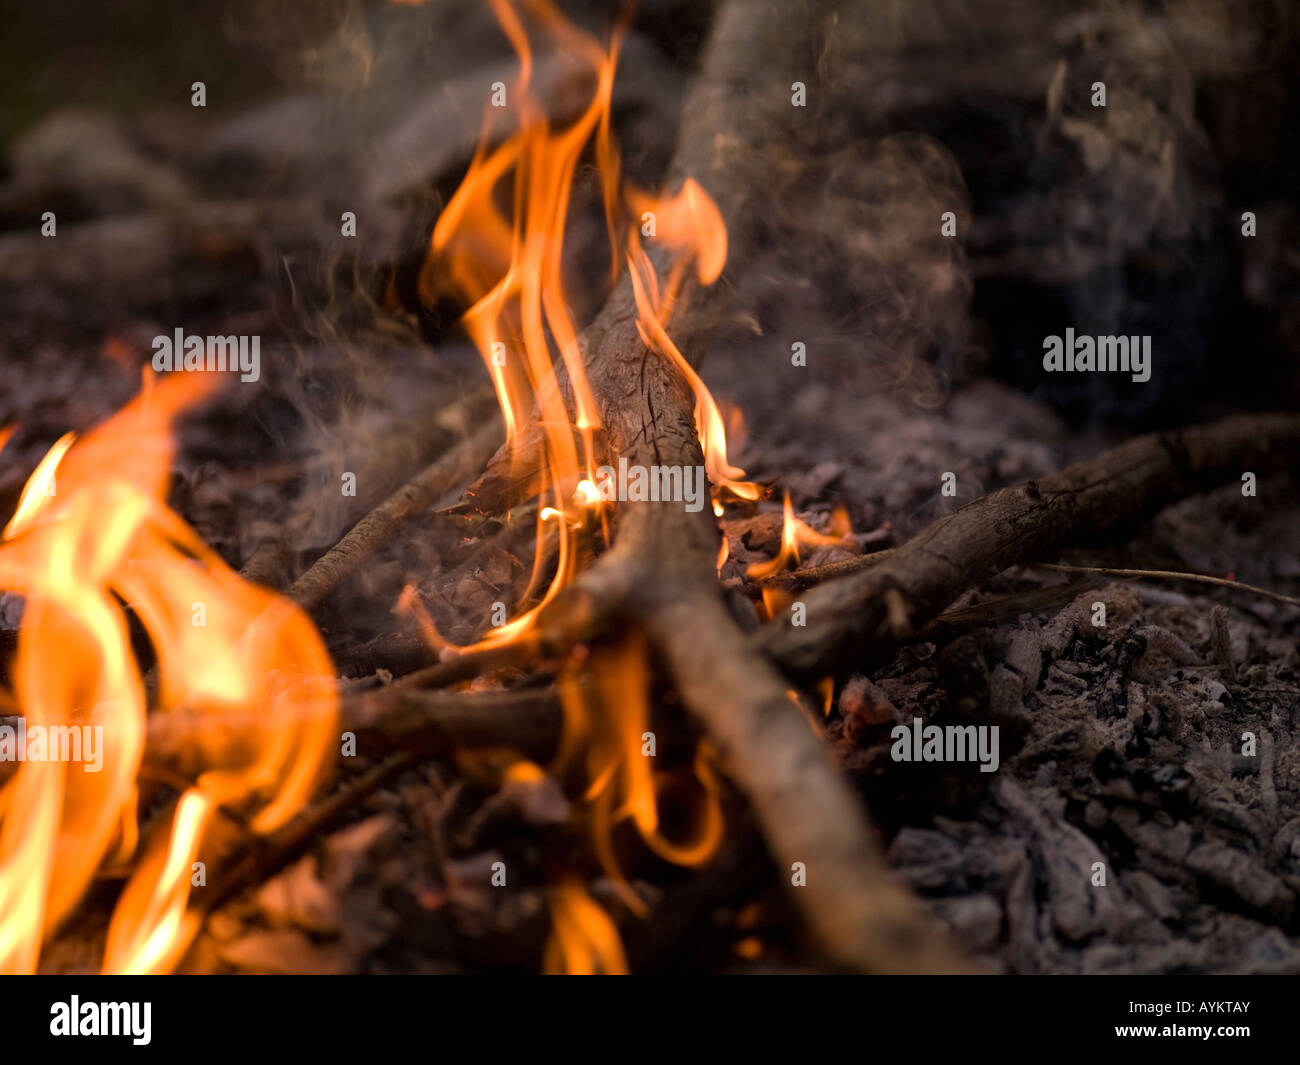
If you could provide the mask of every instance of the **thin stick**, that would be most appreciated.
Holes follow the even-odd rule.
[[[1082,566],[1041,563],[1035,567],[1059,572],[1095,574],[1134,579],[1168,579],[1189,581],[1244,591],[1291,605],[1300,606],[1300,599],[1257,586],[1204,574],[1176,571]]]
[[[353,468],[358,495],[340,500],[334,487],[336,512],[326,507],[326,513],[336,514],[336,525],[316,531],[320,541],[334,542],[353,524],[379,505],[417,471],[436,461],[439,456],[458,445],[470,428],[496,416],[495,391],[486,387],[461,397],[433,415],[395,426],[373,445],[366,445]],[[308,546],[307,539],[321,515],[320,499],[314,494],[297,499],[293,511],[276,534],[262,541],[240,569],[241,578],[281,590],[291,577],[296,550]]]
[[[894,549],[885,549],[852,558],[773,575],[759,582],[759,587],[773,587],[795,591],[806,589],[827,581],[867,570],[884,561],[894,553]]]
[[[250,840],[244,854],[230,866],[200,902],[206,912],[211,912],[247,888],[263,882],[305,851],[320,834],[339,820],[386,781],[416,760],[414,753],[399,752],[345,783],[339,791],[301,814],[270,835]]]
[[[527,753],[536,760],[546,760],[558,745],[561,727],[560,705],[553,687],[524,688],[505,691],[458,692],[426,691],[394,684],[374,691],[345,695],[339,703],[338,732],[355,732],[360,750],[369,754],[385,754],[404,749],[425,756],[484,746],[513,746]],[[146,766],[175,780],[187,780],[188,761],[193,751],[193,738],[207,729],[237,730],[256,726],[258,715],[247,711],[222,715],[183,713],[151,716],[147,739]]]
[[[548,762],[559,746],[562,728],[562,714],[557,691],[552,687],[458,693],[391,687],[348,697],[341,706],[342,728],[358,734],[359,745],[369,753],[405,750],[427,756],[485,747],[509,747],[525,754],[534,761]]]
[[[365,561],[394,540],[405,523],[432,507],[488,460],[500,442],[502,431],[499,421],[493,418],[409,481],[358,522],[338,543],[319,559],[294,583],[289,594],[304,609],[311,610],[322,602]]]

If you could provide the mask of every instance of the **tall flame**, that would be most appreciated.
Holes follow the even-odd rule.
[[[322,780],[334,731],[335,698],[331,665],[312,623],[292,604],[240,580],[163,501],[172,453],[170,426],[174,416],[210,391],[204,375],[174,375],[154,387],[149,377],[136,400],[82,440],[61,438],[32,475],[0,545],[0,587],[25,597],[10,698],[28,731],[90,727],[102,737],[102,765],[48,759],[22,761],[0,790],[0,972],[34,971],[44,942],[76,904],[103,863],[131,859],[137,847],[136,784],[144,750],[147,700],[141,665],[132,649],[128,611],[144,626],[159,663],[156,712],[192,715],[191,752],[203,771],[179,799],[170,827],[150,834],[112,917],[103,968],[112,972],[160,972],[176,965],[200,924],[189,904],[192,869],[212,815],[221,806],[245,808],[254,831],[267,832],[290,818]],[[246,727],[236,735],[210,719],[244,709]]]
[[[550,891],[549,901],[554,931],[545,951],[543,967],[546,973],[572,975],[626,975],[628,968],[617,927],[605,912],[576,880],[567,880]]]
[[[497,392],[508,440],[517,450],[521,425],[535,412],[544,439],[545,458],[532,586],[540,581],[549,535],[558,538],[554,577],[536,605],[483,639],[489,645],[526,637],[539,611],[575,576],[579,537],[607,505],[596,487],[594,439],[601,414],[589,384],[562,275],[564,239],[574,173],[588,145],[593,145],[611,250],[611,282],[626,267],[634,296],[640,336],[649,349],[675,366],[696,395],[695,419],[718,509],[720,492],[755,500],[761,491],[728,461],[724,420],[709,390],[669,335],[689,270],[703,286],[719,278],[727,256],[727,232],[718,206],[692,178],[672,195],[654,196],[624,184],[611,128],[611,95],[623,28],[617,28],[608,47],[568,23],[549,0],[491,0],[493,10],[520,60],[519,76],[507,94],[519,126],[492,148],[494,108],[488,108],[480,143],[463,182],[436,224],[420,281],[422,298],[431,303],[447,283],[470,305],[462,321],[483,358]],[[630,820],[647,846],[666,861],[698,865],[714,854],[723,832],[721,807],[706,751],[700,750],[693,773],[704,802],[694,840],[670,841],[660,829],[657,779],[642,748],[649,721],[646,647],[631,639],[622,645],[601,647],[565,671],[559,682],[567,723],[559,765],[584,762],[598,856],[633,911],[645,912],[614,861],[611,834],[617,823]],[[567,971],[622,971],[624,964],[615,926],[575,881],[566,881],[551,892],[554,933],[545,965]],[[540,30],[560,53],[580,64],[592,85],[590,100],[576,120],[556,129],[530,91],[534,64],[530,26]],[[641,236],[662,248],[668,273],[662,280]],[[435,646],[446,646],[425,616],[419,619]],[[571,410],[555,368],[559,363],[567,376]]]
[[[517,446],[520,427],[535,410],[546,448],[538,532],[538,566],[549,536],[558,537],[556,571],[540,601],[523,615],[489,633],[483,643],[501,643],[526,635],[536,615],[574,575],[578,535],[605,505],[597,490],[593,436],[600,427],[600,412],[587,377],[562,273],[565,232],[575,171],[589,144],[594,146],[615,273],[625,263],[633,287],[644,343],[677,366],[695,393],[697,425],[714,489],[752,499],[759,495],[759,486],[742,483],[743,471],[728,463],[723,419],[706,385],[678,350],[667,331],[684,280],[692,264],[700,284],[711,284],[720,274],[726,258],[727,232],[718,208],[699,184],[689,178],[675,195],[655,197],[624,184],[610,126],[613,81],[623,33],[620,25],[607,47],[567,22],[550,0],[491,0],[494,12],[520,60],[520,73],[507,95],[518,120],[518,129],[492,148],[495,108],[488,107],[479,145],[464,180],[437,221],[420,281],[422,298],[431,303],[446,284],[471,304],[462,321],[485,363],[497,393],[508,441]],[[532,93],[533,49],[524,15],[564,54],[580,64],[593,86],[587,106],[571,124],[556,129]],[[642,221],[653,214],[653,240],[671,256],[669,275],[663,287],[641,240]],[[563,365],[573,406],[571,413],[555,368]]]
[[[644,913],[644,906],[627,886],[614,859],[610,839],[614,826],[629,819],[646,845],[663,859],[680,865],[699,866],[713,856],[722,838],[723,822],[717,782],[711,768],[707,748],[700,746],[693,767],[703,800],[695,838],[685,842],[670,840],[662,831],[659,814],[659,786],[653,768],[658,751],[646,745],[656,743],[650,725],[648,652],[642,637],[633,635],[616,645],[592,651],[580,670],[596,678],[589,690],[581,686],[578,668],[571,668],[561,676],[559,684],[569,745],[560,757],[571,756],[577,738],[584,740],[590,785],[585,796],[592,804],[592,821],[597,852],[607,873],[615,880],[626,903],[635,911]]]

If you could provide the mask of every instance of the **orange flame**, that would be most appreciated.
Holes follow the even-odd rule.
[[[592,435],[601,423],[586,377],[562,276],[563,245],[573,177],[584,147],[595,135],[608,189],[612,156],[608,144],[608,116],[620,33],[606,51],[596,40],[570,26],[548,0],[531,0],[525,6],[566,54],[574,55],[594,76],[593,97],[582,115],[567,128],[556,130],[529,91],[533,62],[529,37],[512,2],[493,0],[492,7],[520,59],[520,74],[512,89],[519,120],[518,131],[489,152],[493,109],[489,107],[479,148],[461,185],[438,220],[420,282],[422,297],[429,301],[445,279],[474,303],[461,319],[483,357],[497,393],[509,442],[517,442],[517,430],[535,404],[545,440],[544,502],[538,521],[539,567],[544,539],[552,529],[558,538],[557,570],[546,593],[532,610],[490,633],[483,644],[507,642],[526,634],[534,617],[572,577],[577,536],[601,503],[581,487],[594,481]],[[554,366],[556,350],[567,372],[575,410],[571,423]],[[498,204],[498,189],[509,177],[512,187],[509,213]]]
[[[170,421],[210,391],[204,375],[176,375],[143,390],[134,402],[80,441],[60,439],[33,474],[0,545],[0,586],[26,597],[14,668],[14,699],[27,729],[97,729],[102,763],[96,768],[66,760],[23,760],[0,792],[0,972],[34,971],[44,942],[70,912],[105,859],[126,860],[136,849],[136,780],[144,750],[147,693],[130,639],[124,602],[143,625],[158,655],[158,712],[194,714],[193,753],[205,770],[180,798],[170,830],[153,833],[119,901],[109,929],[104,971],[159,972],[175,966],[197,930],[200,918],[188,908],[192,871],[210,817],[220,805],[252,807],[253,830],[266,832],[287,821],[319,783],[327,764],[336,708],[332,670],[320,639],[306,616],[290,603],[240,580],[163,502],[172,452]],[[254,711],[238,735],[205,723],[204,716],[236,707]]]
[[[562,275],[564,241],[574,174],[588,144],[594,145],[615,272],[624,260],[630,272],[643,341],[678,368],[695,392],[697,426],[713,485],[748,499],[759,497],[759,486],[742,483],[743,471],[728,463],[723,418],[706,386],[669,337],[667,328],[689,266],[702,285],[716,281],[726,260],[727,233],[717,206],[699,184],[689,178],[675,195],[655,197],[623,185],[610,120],[613,81],[623,33],[621,24],[608,47],[567,22],[550,0],[491,0],[494,12],[520,60],[520,72],[506,96],[518,119],[518,129],[490,149],[496,108],[488,107],[479,146],[464,180],[437,221],[420,279],[421,298],[432,303],[447,284],[472,304],[461,319],[483,359],[497,393],[508,441],[517,445],[520,426],[534,411],[544,437],[545,459],[534,578],[539,578],[543,544],[550,535],[558,537],[555,574],[540,601],[523,615],[489,633],[477,647],[527,636],[536,615],[575,575],[578,538],[607,505],[598,491],[593,439],[601,420],[586,374]],[[531,92],[533,48],[524,15],[589,76],[592,87],[588,105],[573,123],[557,130]],[[671,259],[664,291],[641,239],[642,229]],[[557,357],[564,369],[572,399],[572,415],[555,369]]]
[[[628,968],[618,930],[611,919],[577,881],[567,880],[550,892],[549,901],[554,929],[545,951],[544,970],[551,974],[584,975],[627,975]]]
[[[549,546],[555,545],[555,573],[536,605],[482,639],[477,647],[528,638],[538,613],[575,577],[580,537],[607,518],[596,472],[595,435],[601,426],[600,412],[585,373],[578,335],[562,279],[563,248],[574,174],[586,148],[593,145],[611,251],[611,284],[627,265],[643,343],[680,371],[696,397],[695,420],[716,499],[721,492],[756,500],[762,492],[728,461],[723,416],[706,386],[667,332],[692,267],[696,282],[707,286],[719,277],[727,256],[727,233],[720,211],[701,185],[689,178],[674,195],[652,196],[624,185],[611,128],[611,97],[623,26],[616,29],[608,48],[567,22],[550,0],[489,0],[520,61],[519,75],[506,94],[518,129],[493,144],[493,109],[488,107],[478,148],[464,180],[435,225],[420,281],[421,298],[432,303],[448,284],[470,305],[462,320],[483,359],[497,394],[508,442],[517,450],[524,421],[535,416],[545,444],[531,594],[541,583]],[[617,868],[610,835],[616,825],[630,819],[650,851],[683,866],[702,864],[716,851],[723,833],[722,807],[708,752],[701,744],[692,773],[703,802],[693,840],[667,839],[659,820],[659,778],[642,749],[649,723],[647,648],[633,638],[620,646],[601,647],[572,661],[558,680],[566,722],[558,767],[583,762],[598,856],[628,905],[637,913],[646,910]],[[614,924],[576,882],[566,881],[551,894],[554,934],[546,956],[547,969],[570,972],[623,971],[626,966]],[[539,30],[589,77],[592,95],[576,121],[556,129],[530,91],[534,62],[530,28]],[[666,276],[662,283],[642,235],[662,252]],[[435,647],[447,647],[426,616],[416,614]],[[565,370],[569,400],[556,372],[557,361]]]
[[[10,521],[0,535],[0,539],[9,540],[29,526],[43,505],[46,497],[54,495],[56,490],[55,471],[75,439],[75,434],[70,432],[59,439],[47,452],[25,485],[14,513]]]
[[[644,343],[670,361],[686,379],[696,397],[695,424],[705,456],[706,472],[717,490],[725,490],[742,499],[753,500],[762,496],[761,486],[741,481],[744,471],[728,463],[726,434],[722,413],[705,384],[665,330],[681,288],[686,265],[693,256],[697,265],[697,278],[701,284],[711,284],[720,274],[726,258],[727,241],[725,226],[716,205],[693,179],[688,178],[676,197],[651,198],[635,192],[630,198],[642,208],[642,217],[654,216],[656,238],[679,255],[671,269],[664,294],[658,291],[658,276],[635,228],[630,231],[627,260],[638,313],[638,331]]]
[[[602,864],[632,911],[645,914],[645,906],[626,884],[613,854],[611,835],[616,824],[629,819],[646,845],[658,856],[677,865],[696,866],[706,863],[718,849],[724,828],[718,783],[712,770],[708,748],[702,744],[695,757],[694,772],[704,802],[695,839],[687,841],[672,841],[662,833],[659,814],[659,791],[653,766],[657,752],[656,739],[650,728],[648,652],[642,637],[633,635],[617,645],[598,648],[580,665],[596,679],[590,689],[580,686],[578,668],[570,668],[560,677],[559,688],[565,715],[566,746],[559,760],[571,759],[579,738],[586,744],[588,777],[592,781],[585,796],[592,805],[592,822],[596,848]]]
[[[801,546],[843,546],[851,533],[847,512],[842,507],[837,509],[832,518],[832,533],[828,535],[816,531],[794,515],[788,492],[784,496],[782,539],[780,548],[776,556],[767,563],[752,563],[746,570],[747,576],[756,579],[763,579],[774,576],[791,564],[798,564],[800,557],[799,550]]]

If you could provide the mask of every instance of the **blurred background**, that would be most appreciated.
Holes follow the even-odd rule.
[[[823,20],[822,55],[808,57],[822,158],[867,136],[925,134],[948,155],[960,177],[926,177],[961,187],[969,203],[958,231],[969,257],[971,328],[939,354],[944,379],[984,372],[1045,399],[1076,427],[1099,419],[1139,427],[1183,418],[1192,406],[1294,398],[1297,319],[1299,8],[1288,0],[1167,0],[1160,2],[941,2],[811,5],[809,17]],[[418,248],[427,219],[410,210],[415,199],[436,215],[439,193],[455,186],[482,102],[462,80],[511,56],[484,2],[455,0],[420,5],[358,0],[235,0],[183,8],[153,0],[67,0],[56,5],[13,5],[0,46],[0,228],[15,235],[32,231],[42,209],[56,210],[64,224],[157,206],[168,178],[181,169],[192,198],[284,194],[305,177],[319,199],[382,199],[387,210],[406,196],[401,220],[388,219],[376,262],[400,244]],[[634,7],[632,43],[623,70],[621,118],[632,170],[652,173],[672,144],[676,100],[708,27],[710,4],[644,0]],[[1136,389],[1104,376],[1044,378],[1040,339],[1071,324],[1081,333],[1152,333],[1157,363],[1151,383]],[[840,291],[816,276],[823,316],[861,338],[872,331],[854,316],[870,293]],[[625,4],[577,0],[563,5],[567,15],[598,31],[612,26]],[[836,173],[819,175],[828,191],[871,196]],[[193,81],[206,83],[207,109],[189,106]],[[1255,212],[1258,236],[1241,237],[1243,211]],[[1097,80],[1108,88],[1106,109],[1090,104]]]

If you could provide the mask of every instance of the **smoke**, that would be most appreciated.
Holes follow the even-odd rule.
[[[791,160],[760,197],[751,214],[762,231],[753,260],[728,273],[736,283],[735,315],[739,336],[709,363],[729,392],[762,422],[773,399],[743,380],[745,362],[751,375],[760,363],[789,376],[791,388],[829,384],[866,394],[883,391],[929,407],[943,400],[950,377],[964,366],[969,352],[968,305],[972,288],[962,243],[970,224],[969,202],[959,165],[937,138],[890,123],[878,102],[889,64],[912,38],[912,6],[843,2],[823,9],[815,51],[804,59],[807,108],[782,124],[781,136],[793,142],[769,148]],[[810,369],[791,369],[790,350],[795,342],[805,345]]]
[[[744,408],[757,437],[780,424],[786,395],[888,395],[933,407],[989,364],[1034,388],[1042,336],[1070,326],[1097,334],[1159,333],[1153,322],[1182,323],[1157,340],[1153,385],[1125,401],[1144,402],[1205,365],[1205,341],[1197,337],[1217,275],[1213,256],[1202,258],[1199,284],[1189,284],[1185,260],[1212,246],[1225,203],[1210,139],[1198,115],[1198,86],[1232,76],[1267,47],[1257,25],[1223,0],[1008,5],[991,0],[845,1],[806,5],[817,26],[814,47],[782,62],[753,104],[773,111],[771,141],[738,158],[737,182],[760,173],[740,215],[726,219],[742,256],[727,268],[734,299],[703,371],[712,387]],[[324,543],[348,507],[328,490],[337,474],[401,425],[429,414],[484,380],[476,357],[451,329],[460,307],[421,307],[413,283],[434,220],[457,183],[482,128],[483,104],[493,82],[512,82],[516,62],[486,3],[399,5],[332,2],[308,7],[266,2],[243,29],[296,89],[290,97],[226,125],[210,144],[211,170],[286,191],[308,189],[326,205],[315,246],[289,247],[280,266],[291,279],[300,355],[283,376],[289,402],[303,415],[314,472],[304,486],[303,505],[318,508],[311,539]],[[680,4],[646,3],[632,26],[616,80],[616,127],[631,178],[652,188],[673,153],[682,95],[703,39],[701,17],[683,18]],[[580,173],[569,249],[580,320],[599,305],[606,262],[596,186]],[[559,122],[584,95],[563,57],[538,55],[534,84]],[[564,10],[598,32],[613,18],[610,4],[563,4]],[[339,241],[333,221],[345,209],[360,219],[356,240]],[[985,284],[996,304],[971,318],[974,278]],[[790,99],[789,70],[808,90],[802,108]],[[1156,288],[1134,291],[1135,260]],[[1161,349],[1177,352],[1177,366],[1161,365]],[[797,345],[807,354],[806,367],[791,363]],[[1096,84],[1105,88],[1105,107],[1093,103]]]
[[[1283,4],[1218,0],[1107,0],[1078,7],[1042,3],[1001,18],[996,4],[969,1],[963,8],[980,29],[948,76],[935,75],[926,98],[901,92],[901,115],[926,122],[953,148],[961,162],[977,212],[967,241],[972,274],[979,281],[975,309],[991,333],[988,345],[993,370],[1081,420],[1120,419],[1133,429],[1149,418],[1187,418],[1189,398],[1223,391],[1235,374],[1215,358],[1214,349],[1236,333],[1232,269],[1240,251],[1240,213],[1231,184],[1249,170],[1261,175],[1276,169],[1273,154],[1260,143],[1282,129],[1286,107],[1268,103],[1295,37]],[[1098,335],[1152,335],[1155,358],[1152,380],[1137,389],[1096,377],[1045,380],[1037,370],[1043,337],[1069,326]],[[924,67],[920,58],[900,66],[900,83],[916,84]]]
[[[496,85],[514,86],[519,64],[488,3],[406,5],[351,2],[298,5],[266,1],[229,29],[235,39],[259,51],[287,82],[287,92],[222,124],[205,146],[206,174],[251,194],[304,198],[319,206],[321,222],[311,234],[278,230],[270,235],[284,298],[281,311],[294,347],[266,371],[277,409],[270,420],[278,454],[301,464],[303,473],[291,498],[241,528],[244,558],[267,535],[286,536],[303,564],[400,483],[375,496],[375,481],[386,468],[411,474],[495,412],[478,409],[476,422],[439,425],[440,414],[489,382],[478,355],[454,325],[463,308],[452,298],[433,307],[422,304],[414,288],[434,222],[461,179],[484,128],[485,109]],[[629,169],[649,177],[667,161],[683,81],[656,44],[634,28],[624,40],[614,110]],[[366,570],[362,583],[337,597],[353,630],[393,625],[387,612],[406,577],[438,571],[437,549],[460,548],[458,530],[448,526],[428,533],[422,548],[395,549]],[[576,178],[573,226],[564,250],[576,277],[570,289],[579,322],[598,310],[608,269],[608,246],[594,173],[582,170]],[[530,86],[557,125],[577,116],[591,92],[586,72],[569,55],[541,52],[536,56]],[[583,19],[604,36],[618,11],[596,3]],[[491,138],[510,133],[518,111],[507,108],[492,116]],[[356,474],[356,496],[339,491],[343,473]],[[355,238],[340,231],[344,211],[355,218]]]

